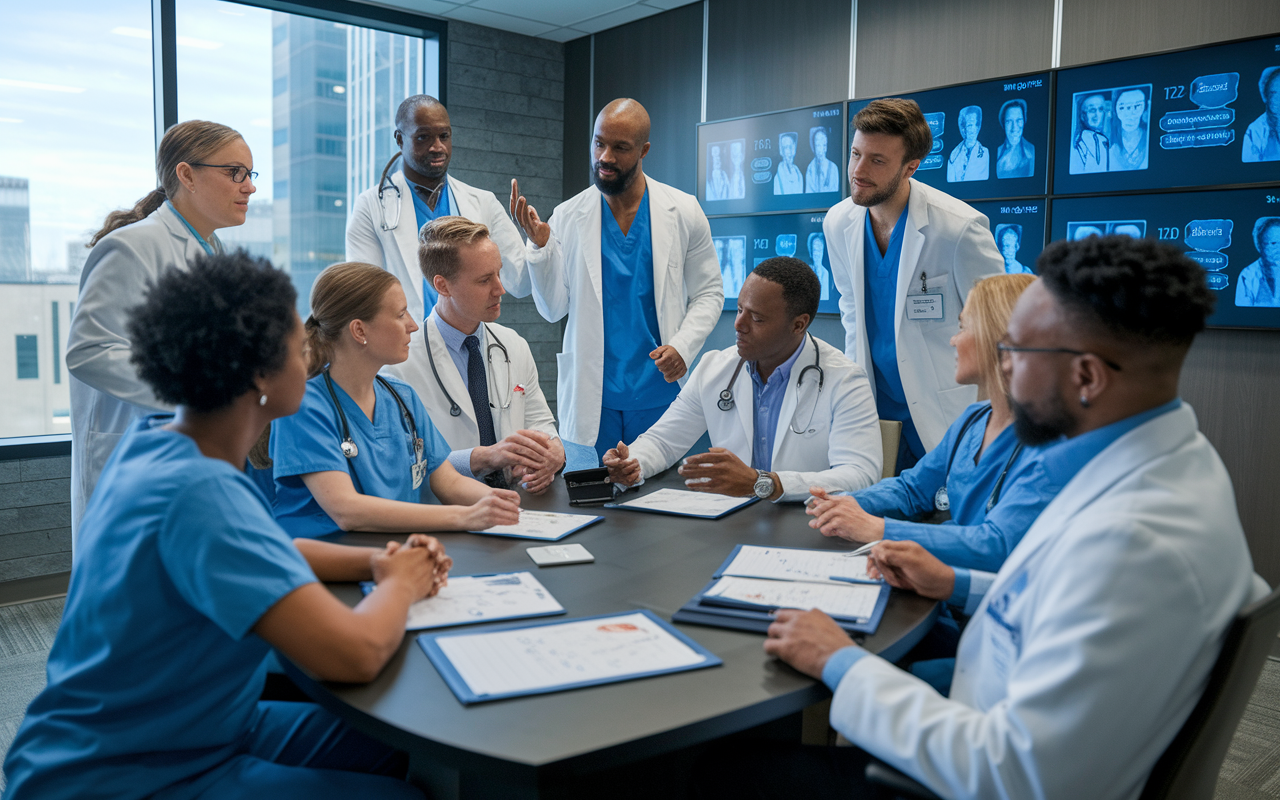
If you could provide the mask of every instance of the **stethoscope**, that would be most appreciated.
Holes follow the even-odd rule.
[[[380,374],[374,378],[394,397],[400,409],[402,423],[411,442],[414,453],[418,462],[422,460],[424,441],[417,434],[416,423],[412,413],[400,395]],[[327,366],[322,372],[328,391],[340,418],[342,433],[341,451],[347,459],[355,459],[359,454],[359,449],[352,439],[347,418],[336,394]]]
[[[797,398],[807,372],[811,370],[817,370],[818,389],[814,396],[808,421],[800,429],[796,429],[793,418],[789,425],[789,429],[793,433],[801,435],[814,433],[816,429],[810,427],[815,415],[819,397],[825,382],[825,373],[820,364],[820,352],[816,341],[814,341],[815,355],[814,363],[803,368],[796,383]],[[721,411],[730,411],[735,405],[732,388],[735,383],[746,360],[741,357],[725,389],[720,392],[717,405]],[[812,333],[806,333],[807,338],[813,342]]]
[[[483,324],[489,343],[486,347],[485,357],[487,368],[492,367],[492,349],[496,347],[502,352],[506,366],[506,384],[505,388],[506,400],[500,407],[504,411],[509,408],[513,399],[513,391],[510,372],[511,366],[508,351],[500,340],[488,326]],[[448,392],[439,376],[430,345],[428,328],[424,333],[426,349],[432,373],[441,391],[449,402],[450,406],[449,412],[451,416],[456,417],[461,414],[461,409]],[[493,371],[489,369],[491,380],[494,375]],[[499,393],[500,398],[504,393]]]
[[[402,192],[388,176],[392,166],[401,158],[401,153],[397,153],[388,162],[384,168],[377,189],[377,195],[381,218],[380,227],[382,231],[394,231],[398,226],[401,212]],[[388,210],[384,199],[385,193],[388,188],[394,191],[394,212],[388,215]],[[447,184],[447,180],[442,180],[432,194],[437,196]]]
[[[951,468],[961,442],[967,432],[977,420],[991,413],[991,407],[987,406],[976,411],[967,418],[959,433],[953,443],[944,476],[943,485],[935,492],[934,505],[937,511],[950,511],[950,506],[947,485]],[[990,512],[998,502],[1002,492],[1003,485],[1010,468],[1022,450],[1023,444],[1019,441],[1006,463],[994,487],[986,506],[986,511]]]

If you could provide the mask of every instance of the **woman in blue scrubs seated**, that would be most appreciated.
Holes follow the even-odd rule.
[[[1019,295],[1035,279],[1033,275],[994,275],[975,284],[960,315],[960,330],[951,340],[957,351],[956,382],[979,385],[979,397],[990,398],[971,405],[950,427],[940,444],[911,469],[850,496],[833,496],[815,488],[807,513],[817,518],[808,523],[826,536],[837,536],[861,543],[883,539],[916,541],[948,565],[995,572],[1058,490],[1045,477],[1036,451],[1021,448],[1014,433],[1005,380],[996,344],[1005,334],[1007,322]],[[935,511],[950,511],[950,520],[940,525],[913,521]]]
[[[272,798],[422,798],[420,793],[400,780],[408,764],[403,755],[354,731],[312,703],[261,702],[265,657],[272,647],[321,679],[356,683],[373,679],[402,643],[409,604],[438,591],[451,563],[436,540],[422,535],[381,548],[358,548],[313,541],[291,542],[242,468],[250,447],[270,420],[296,411],[306,388],[305,336],[288,275],[239,251],[231,255],[198,256],[188,271],[170,266],[131,313],[132,363],[159,399],[177,407],[176,415],[147,416],[133,422],[109,460],[83,518],[62,622],[48,659],[48,685],[32,702],[5,761],[8,800],[79,798]],[[379,588],[352,609],[337,599],[319,581],[377,580]]]
[[[519,494],[460,475],[447,460],[450,448],[431,422],[418,396],[406,382],[377,374],[381,368],[407,359],[411,334],[419,328],[408,311],[405,294],[394,274],[369,264],[351,262],[330,266],[317,277],[311,293],[311,315],[306,324],[311,353],[308,386],[298,413],[272,423],[270,451],[276,485],[275,514],[282,527],[294,537],[317,537],[340,531],[402,532],[476,530],[518,523]],[[427,477],[434,496],[449,506],[419,503],[421,485]]]

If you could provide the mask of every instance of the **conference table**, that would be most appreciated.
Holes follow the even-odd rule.
[[[410,633],[378,679],[361,685],[320,682],[283,658],[285,670],[306,694],[357,729],[411,754],[411,781],[430,789],[434,798],[538,798],[585,776],[676,751],[793,716],[830,697],[825,686],[762,652],[763,634],[694,625],[675,625],[682,632],[724,660],[721,666],[575,690],[462,706]],[[524,508],[602,515],[605,519],[560,541],[583,544],[595,558],[594,563],[538,568],[524,551],[549,542],[467,533],[436,534],[454,560],[453,575],[530,570],[567,611],[562,620],[646,608],[666,620],[705,586],[736,544],[849,550],[851,542],[826,538],[808,526],[802,505],[756,502],[717,521],[606,508],[570,506],[562,477],[544,496],[521,495]],[[936,618],[937,602],[894,589],[876,633],[854,638],[871,651],[895,661],[920,640]],[[650,480],[621,499],[662,488],[685,488],[674,468]],[[335,542],[378,546],[401,535],[350,533],[328,537]],[[362,595],[355,584],[330,584],[339,598],[353,606]],[[497,622],[465,630],[512,624]]]

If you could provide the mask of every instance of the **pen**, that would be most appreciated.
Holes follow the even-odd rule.
[[[869,553],[880,540],[879,540],[865,544],[848,554],[852,556],[864,555]]]

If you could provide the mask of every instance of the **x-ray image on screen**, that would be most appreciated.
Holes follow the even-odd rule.
[[[707,146],[707,165],[705,195],[708,200],[725,200],[745,197],[745,180],[743,172],[743,163],[745,155],[745,140],[739,139],[730,141],[714,142]]]
[[[1280,189],[1263,187],[1251,189],[1127,195],[1081,198],[1053,198],[1051,209],[1051,231],[1054,239],[1078,239],[1094,234],[1122,234],[1153,239],[1174,245],[1206,270],[1206,285],[1218,294],[1217,307],[1209,322],[1210,326],[1280,329],[1280,208]]]
[[[833,161],[827,156],[832,134],[831,128],[824,126],[813,126],[809,132],[809,143],[813,157],[805,171],[805,193],[816,193],[838,192],[840,188],[840,176],[839,169]]]
[[[981,181],[989,179],[990,151],[977,139],[982,125],[982,108],[976,105],[970,105],[961,109],[958,115],[960,142],[952,150],[947,161],[947,182]]]
[[[773,195],[800,194],[804,192],[804,180],[801,171],[794,163],[797,151],[797,134],[793,132],[783,132],[778,135],[778,148],[780,157],[773,180]]]
[[[1263,70],[1258,82],[1258,87],[1264,110],[1260,115],[1249,124],[1242,141],[1242,162],[1280,161],[1280,66],[1270,66]]]
[[[1037,198],[1028,200],[975,202],[970,205],[986,216],[997,248],[1003,257],[1005,273],[1034,273],[1034,265],[1044,246],[1047,217],[1045,198]]]
[[[725,290],[725,308],[731,310],[738,308],[736,300],[746,276],[745,265],[749,258],[752,269],[766,259],[777,256],[795,257],[811,265],[821,284],[820,312],[839,313],[838,302],[839,296],[830,274],[830,262],[822,229],[825,213],[801,213],[709,218],[712,234],[720,261]],[[726,263],[733,265],[726,271]]]

